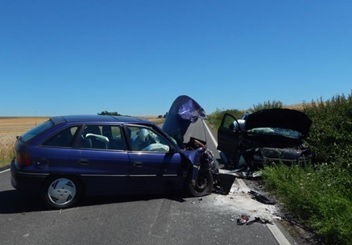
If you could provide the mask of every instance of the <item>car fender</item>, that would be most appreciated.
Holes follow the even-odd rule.
[[[200,169],[207,171],[211,171],[212,173],[216,173],[218,170],[215,165],[215,163],[211,151],[206,149],[207,148],[200,147],[195,150],[189,151],[183,151],[184,155],[188,160],[190,165],[191,171],[190,173],[189,173],[191,177],[191,181],[195,181],[197,178]]]

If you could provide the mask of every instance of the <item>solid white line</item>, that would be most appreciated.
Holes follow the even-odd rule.
[[[4,173],[8,171],[10,171],[9,167],[8,169],[6,169],[2,171],[0,171],[0,174]]]
[[[204,120],[202,121],[205,126],[205,127],[207,130],[215,146],[217,147],[218,144],[215,138],[211,132],[209,128],[205,122]]]
[[[291,245],[289,241],[288,241],[284,235],[275,223],[272,224],[274,225],[268,224],[266,225],[273,235],[277,241],[280,245]]]

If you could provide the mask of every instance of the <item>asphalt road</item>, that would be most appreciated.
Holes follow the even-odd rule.
[[[236,224],[236,219],[239,215],[236,200],[221,202],[226,196],[214,193],[202,198],[190,198],[177,194],[165,196],[140,196],[128,197],[124,196],[110,197],[88,198],[82,200],[77,207],[69,209],[52,211],[45,209],[38,197],[26,195],[19,195],[12,187],[10,183],[10,171],[2,171],[0,175],[0,244],[4,245],[11,244],[36,244],[147,244],[252,244],[279,244],[272,233],[266,225],[258,223],[240,226]],[[216,152],[215,146],[207,146]],[[199,130],[200,134],[207,131]]]

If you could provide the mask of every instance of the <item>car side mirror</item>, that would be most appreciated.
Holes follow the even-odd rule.
[[[167,153],[168,155],[172,155],[176,153],[176,149],[172,147],[170,147],[169,151]]]

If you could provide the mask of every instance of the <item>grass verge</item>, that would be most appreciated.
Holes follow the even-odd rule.
[[[308,166],[303,167],[297,166],[292,166],[278,165],[276,166],[266,167],[263,172],[263,177],[266,188],[274,194],[284,205],[290,213],[304,225],[314,230],[321,240],[326,244],[352,244],[352,209],[351,182],[350,173],[345,169],[341,168],[337,165],[332,166],[322,165],[318,167]]]

